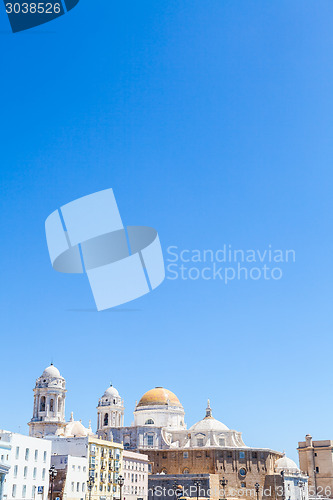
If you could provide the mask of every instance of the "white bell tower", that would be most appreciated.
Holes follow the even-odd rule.
[[[124,408],[123,399],[119,395],[119,393],[115,387],[111,384],[99,401],[97,408],[97,433],[99,437],[106,438],[111,438],[111,429],[116,428],[123,427],[124,423]]]
[[[61,435],[66,424],[65,419],[65,408],[66,384],[65,379],[60,375],[59,371],[52,363],[36,381],[36,385],[34,389],[34,401],[33,416],[31,420],[28,424],[30,428],[29,435],[33,437],[44,437],[50,435]]]

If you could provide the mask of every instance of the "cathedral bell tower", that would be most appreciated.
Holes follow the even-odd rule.
[[[123,399],[119,395],[119,393],[115,387],[111,384],[99,401],[97,408],[97,431],[98,437],[105,439],[112,439],[112,428],[119,428],[124,426],[124,410]]]
[[[60,435],[66,425],[65,418],[65,406],[66,384],[65,379],[60,375],[59,371],[52,363],[36,381],[34,392],[34,399],[33,416],[29,424],[29,435],[33,437],[44,437],[50,435]]]

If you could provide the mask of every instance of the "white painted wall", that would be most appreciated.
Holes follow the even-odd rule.
[[[48,496],[49,482],[49,473],[51,454],[51,442],[46,440],[0,430],[0,440],[9,443],[11,448],[9,455],[9,459],[10,469],[5,479],[3,497],[4,500],[46,500]],[[44,492],[38,493],[38,488],[42,488]]]
[[[57,470],[67,470],[64,488],[64,500],[84,500],[86,496],[88,475],[88,459],[86,458],[67,455],[53,455],[51,459],[51,464],[54,465]]]
[[[140,499],[147,500],[148,496],[148,456],[143,454],[128,451],[124,449],[123,456],[123,470],[122,474],[125,480],[122,495],[124,500],[136,500]]]

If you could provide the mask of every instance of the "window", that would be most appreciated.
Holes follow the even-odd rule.
[[[86,472],[86,466],[83,467],[83,472]]]
[[[27,478],[27,475],[28,469],[26,465],[24,468],[24,478]]]
[[[242,488],[246,488],[246,483],[245,482],[241,482],[241,486]]]
[[[26,496],[26,485],[23,485],[22,490],[22,498],[25,498]]]
[[[224,447],[225,447],[225,438],[219,438],[219,446]]]
[[[54,401],[52,398],[50,401],[50,411],[53,412],[54,410]]]
[[[16,489],[16,484],[13,484],[12,489],[12,497],[15,498],[16,496],[16,491],[17,487]]]
[[[45,396],[42,396],[40,402],[40,411],[43,412],[45,411],[46,404],[46,400]]]
[[[227,454],[227,458],[232,458],[232,452],[228,452]]]
[[[84,494],[85,490],[85,484],[83,481],[82,486],[82,491]]]
[[[33,479],[36,479],[37,474],[37,470],[36,466],[33,470]]]
[[[35,498],[36,490],[36,486],[32,486],[32,498],[34,499]]]
[[[317,465],[315,472],[316,470],[316,473],[319,473],[319,467]]]
[[[79,492],[80,490],[80,484],[81,483],[77,482],[77,486],[76,491]]]
[[[18,471],[18,467],[16,464],[14,467],[14,472],[13,473],[15,479],[17,476]]]
[[[26,448],[25,453],[25,460],[28,461],[29,459],[29,450],[30,452],[29,448]]]
[[[202,438],[198,438],[197,441],[197,446],[201,447],[204,446],[204,439]]]
[[[247,472],[245,468],[241,468],[239,471],[240,476],[245,477]]]
[[[18,459],[19,457],[19,447],[16,447],[16,449],[15,458]]]
[[[71,491],[74,492],[74,482],[71,482]]]
[[[241,451],[239,453],[239,457],[240,459],[244,459],[245,457],[245,452]]]
[[[252,452],[252,457],[253,459],[257,459],[257,452]]]
[[[35,450],[34,456],[34,460],[37,461],[38,459],[38,450]]]
[[[104,426],[108,426],[109,418],[108,414],[106,413],[104,416]]]
[[[145,425],[154,425],[154,420],[150,419],[148,419],[145,423]]]
[[[72,470],[75,471],[75,465],[72,465]]]
[[[147,444],[150,448],[151,447],[154,445],[154,436],[152,435],[148,435],[147,438]]]
[[[43,467],[42,474],[42,480],[45,480],[46,469],[44,468]]]
[[[186,468],[183,470],[183,474],[189,474],[189,470],[190,469]]]
[[[44,464],[46,461],[47,456],[47,452],[45,451],[44,450],[43,459]]]

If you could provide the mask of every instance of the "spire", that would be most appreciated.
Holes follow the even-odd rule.
[[[73,410],[71,413],[70,422],[73,422],[74,421],[74,417]]]
[[[92,430],[91,421],[90,419],[89,422],[89,427],[88,427],[90,431]]]
[[[208,399],[207,403],[206,414],[206,418],[208,417],[212,417],[212,412],[210,404],[210,400]]]

